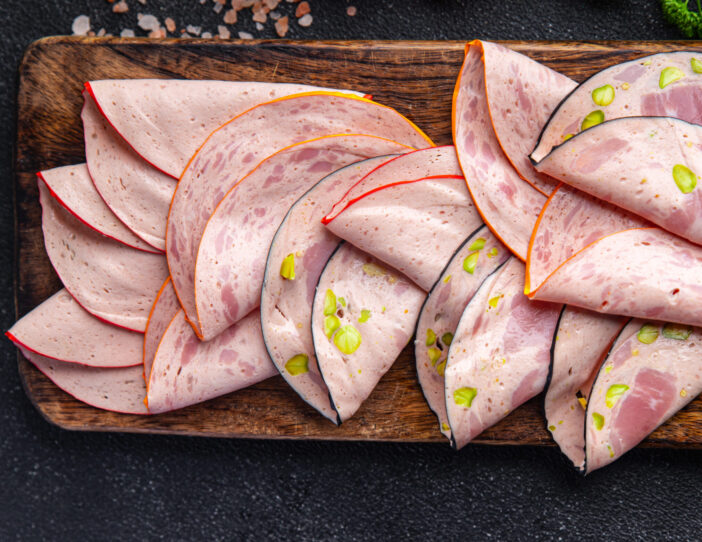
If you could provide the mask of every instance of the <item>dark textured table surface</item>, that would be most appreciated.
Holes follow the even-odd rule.
[[[448,539],[452,540],[515,539],[698,539],[702,537],[700,502],[702,479],[702,452],[636,449],[612,466],[584,479],[570,471],[556,449],[471,446],[456,454],[446,446],[311,442],[277,442],[77,433],[60,430],[44,421],[25,397],[17,374],[15,349],[4,339],[0,350],[0,540],[249,539]],[[555,0],[496,2],[492,0],[310,1],[314,22],[308,29],[292,23],[288,38],[327,39],[620,39],[645,40],[679,38],[678,32],[663,22],[658,1]],[[4,235],[0,237],[0,324],[6,330],[14,320],[12,285],[13,256],[12,153],[15,125],[16,69],[23,51],[32,40],[51,34],[70,34],[74,17],[89,14],[94,29],[118,34],[123,28],[136,28],[136,11],[174,18],[180,25],[193,24],[215,33],[222,17],[213,12],[211,0],[147,0],[146,6],[129,0],[130,12],[117,16],[105,0],[1,0],[0,64],[3,74],[0,80],[0,205]],[[231,31],[247,31],[258,37],[275,37],[271,22],[258,32],[248,14]],[[355,18],[345,15],[349,4],[358,8]],[[281,4],[281,11],[289,12],[292,6]]]

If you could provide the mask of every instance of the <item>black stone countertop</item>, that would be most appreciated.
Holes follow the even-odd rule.
[[[570,471],[555,448],[469,446],[457,454],[444,445],[406,445],[318,442],[278,442],[66,432],[44,422],[25,396],[17,374],[15,349],[3,338],[0,349],[0,540],[257,539],[381,540],[445,538],[451,540],[520,539],[699,539],[702,535],[700,496],[702,481],[702,451],[636,449],[612,466],[584,479]],[[292,22],[289,39],[624,39],[643,40],[681,38],[677,31],[663,22],[658,1],[553,0],[497,2],[493,0],[311,1],[314,24],[304,29]],[[129,0],[130,13],[115,15],[106,0],[1,0],[0,60],[3,74],[0,81],[0,205],[4,235],[0,237],[0,321],[4,330],[14,321],[12,286],[12,164],[17,66],[23,51],[32,40],[51,34],[71,34],[71,23],[78,14],[90,15],[94,30],[118,33],[123,27],[136,28],[136,11],[215,31],[222,18],[213,12],[211,0],[148,0],[145,6]],[[271,23],[257,33],[248,13],[235,28],[262,37],[275,37]],[[359,8],[355,18],[345,15],[348,4]]]

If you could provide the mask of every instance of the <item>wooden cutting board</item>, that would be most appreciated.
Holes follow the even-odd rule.
[[[18,316],[22,316],[61,287],[44,250],[35,171],[85,161],[80,116],[84,81],[111,78],[183,78],[291,82],[363,90],[382,103],[390,105],[419,125],[437,144],[451,143],[451,97],[463,56],[464,42],[316,42],[116,39],[55,37],[37,41],[28,48],[20,67],[16,161],[16,243],[17,251],[16,304]],[[422,442],[445,442],[417,384],[412,350],[408,347],[355,416],[338,428],[314,412],[278,376],[256,386],[176,412],[150,417],[124,415],[102,411],[73,400],[19,355],[19,371],[28,396],[47,420],[66,429],[160,433],[230,437],[285,438]],[[608,65],[656,52],[702,48],[700,42],[512,42],[505,44],[579,81]],[[480,436],[475,442],[502,444],[552,444],[542,417],[542,399],[539,395]],[[650,436],[646,445],[702,448],[702,399],[698,399]]]

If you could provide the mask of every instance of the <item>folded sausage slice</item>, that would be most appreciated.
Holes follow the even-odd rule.
[[[151,369],[157,349],[164,334],[173,319],[181,308],[169,277],[164,283],[159,292],[149,314],[147,323],[143,339],[143,354],[144,376],[147,387],[149,382]]]
[[[338,414],[339,423],[349,419],[359,408],[411,339],[421,305],[427,294],[402,275],[349,244],[344,242],[329,260],[320,277],[313,305],[312,320],[312,332],[317,360],[321,374],[329,390],[331,401]],[[307,359],[303,355],[290,359],[286,366],[294,371],[306,371]]]

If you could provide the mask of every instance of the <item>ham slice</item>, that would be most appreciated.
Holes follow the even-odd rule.
[[[692,70],[691,60],[699,57],[699,52],[673,52],[653,55],[612,66],[595,74],[573,90],[555,110],[543,129],[536,146],[531,155],[532,161],[539,162],[556,146],[594,122],[624,117],[645,116],[665,116],[679,118],[695,124],[702,124],[702,76]],[[590,114],[588,122],[583,123]]]
[[[317,360],[321,374],[326,384],[340,423],[350,418],[359,408],[411,339],[420,308],[426,294],[403,276],[349,244],[344,242],[329,260],[320,277],[313,305],[312,320],[312,332]],[[308,361],[301,356],[285,365],[297,371],[305,371]]]
[[[194,156],[182,175],[172,201],[167,227],[168,263],[176,292],[190,321],[197,322],[194,278],[197,252],[208,220],[226,193],[266,158],[293,144],[328,135],[343,134],[365,134],[389,138],[402,144],[415,147],[427,147],[432,143],[416,126],[392,109],[358,97],[343,94],[318,92],[275,100],[255,107],[232,120],[213,133]]]
[[[326,225],[333,233],[403,273],[425,291],[429,291],[440,275],[444,267],[459,246],[482,222],[467,191],[462,177],[452,176],[403,181],[373,190],[361,196]]]
[[[379,137],[363,135],[334,135],[296,144],[277,152],[263,161],[234,187],[222,200],[208,221],[200,242],[195,270],[195,294],[198,328],[195,332],[205,340],[209,340],[259,306],[267,252],[276,230],[291,205],[305,192],[327,175],[344,166],[378,154],[383,155],[407,151],[409,147]]]
[[[612,349],[595,379],[588,402],[585,424],[586,472],[589,473],[612,462],[641,442],[649,434],[692,400],[702,391],[702,330],[688,326],[637,321],[633,321],[624,331],[627,337]]]
[[[148,385],[150,377],[152,365],[161,340],[166,330],[181,308],[169,277],[161,288],[151,309],[148,319],[143,339],[143,355],[144,377],[148,390]]]
[[[105,236],[113,239],[133,248],[150,252],[157,252],[154,248],[137,236],[119,220],[101,198],[95,187],[85,164],[60,167],[38,173],[52,194],[68,211],[85,224]]]
[[[669,231],[698,244],[702,244],[702,187],[696,188],[698,174],[702,172],[702,126],[690,124],[678,119],[659,117],[629,117],[605,122],[581,133],[563,143],[536,165],[537,169],[577,188],[643,217]]]
[[[430,291],[421,310],[416,329],[415,348],[415,356],[418,379],[423,393],[431,409],[437,416],[441,432],[450,440],[450,430],[447,416],[444,387],[444,375],[447,354],[461,316],[469,302],[484,280],[509,258],[509,251],[494,236],[487,227],[482,226],[466,239],[453,256]]]
[[[312,306],[316,287],[320,274],[340,240],[325,228],[320,221],[324,214],[345,192],[347,188],[364,177],[367,173],[388,160],[389,155],[369,159],[346,166],[327,176],[301,197],[290,209],[278,229],[270,246],[261,294],[261,320],[263,336],[268,353],[281,375],[303,400],[333,422],[337,423],[337,413],[330,403],[329,392],[320,374],[315,354],[311,325]],[[286,363],[298,355],[307,356],[307,371],[285,368]],[[280,273],[286,258],[292,258],[294,274],[286,273],[286,278]]]
[[[125,330],[100,321],[82,308],[65,289],[61,289],[14,324],[6,334],[14,343],[26,350],[48,359],[94,367],[127,367],[141,365],[141,354],[143,338],[141,334]]]
[[[165,257],[133,249],[99,234],[83,224],[57,203],[44,183],[39,181],[40,202],[42,207],[42,226],[46,250],[53,266],[65,287],[82,307],[96,317],[110,323],[134,331],[144,332],[149,311],[160,288],[168,275]]]
[[[530,301],[522,292],[524,280],[524,264],[513,257],[484,281],[463,312],[450,347],[445,372],[445,397],[452,442],[456,449],[460,449],[487,428],[495,424],[519,406],[542,391],[547,378],[551,346],[561,307],[557,305]]]

